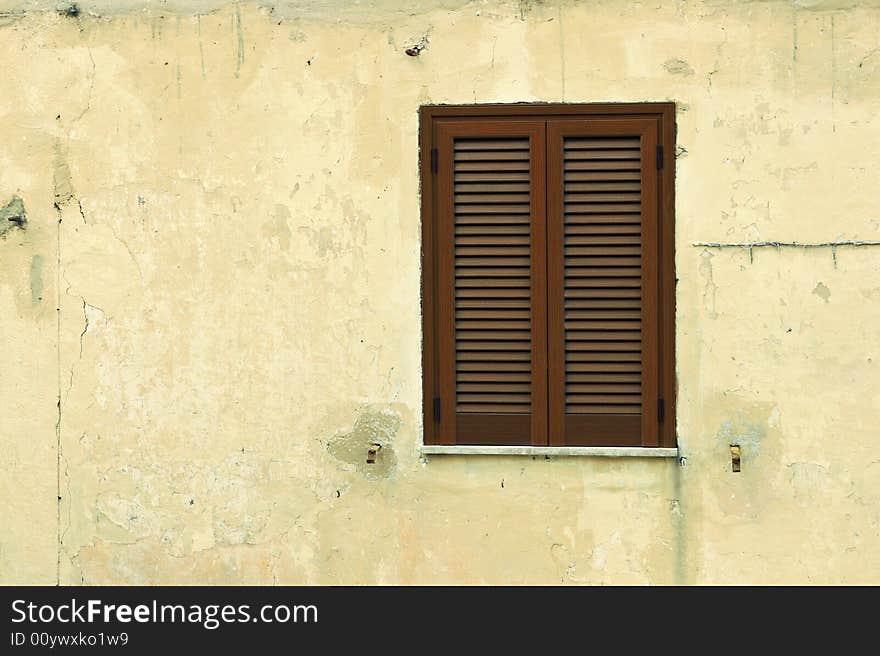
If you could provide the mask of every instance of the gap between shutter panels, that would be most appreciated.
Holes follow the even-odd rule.
[[[641,351],[641,142],[639,137],[567,137],[563,138],[563,210],[565,375],[565,414],[624,414],[637,415],[641,413],[642,356]]]
[[[531,211],[530,142],[528,137],[499,137],[487,138],[455,137],[453,144],[453,160],[455,297],[456,413],[481,413],[528,414],[531,409],[532,370],[531,355]]]

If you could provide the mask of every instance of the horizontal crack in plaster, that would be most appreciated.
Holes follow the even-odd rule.
[[[757,248],[773,247],[779,250],[783,248],[797,248],[801,249],[822,248],[830,248],[834,267],[837,268],[837,248],[844,247],[871,247],[880,246],[880,241],[858,240],[838,240],[840,241],[818,242],[774,241],[734,242],[693,242],[692,246],[697,247],[723,249],[728,248],[748,249],[750,262],[754,261],[753,251]]]
[[[780,248],[784,247],[807,248],[813,248],[851,246],[855,247],[866,246],[880,246],[880,241],[844,240],[839,241],[821,242],[773,241],[737,242],[693,242],[692,246],[696,247],[717,248],[748,248],[771,247]]]

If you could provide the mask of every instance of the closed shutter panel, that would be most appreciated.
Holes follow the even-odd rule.
[[[656,171],[657,121],[641,119],[623,120],[551,121],[549,124],[548,188],[549,202],[549,276],[550,444],[591,446],[614,445],[650,446],[658,444],[657,398],[659,394],[656,351],[659,329],[657,314],[657,175]]]
[[[440,124],[437,129],[438,304],[439,382],[441,413],[439,431],[441,444],[546,444],[546,274],[544,122],[514,122],[470,121]]]

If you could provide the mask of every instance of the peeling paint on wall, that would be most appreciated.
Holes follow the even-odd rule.
[[[824,301],[828,304],[831,294],[831,290],[820,281],[817,284],[813,290],[812,293],[820,297]]]

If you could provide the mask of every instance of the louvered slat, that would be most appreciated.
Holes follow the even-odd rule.
[[[530,224],[531,220],[530,147],[529,138],[508,137],[504,138],[458,138],[454,140],[453,175],[454,223],[456,394],[456,412],[462,414],[528,414],[531,406]]]
[[[640,252],[641,218],[641,155],[639,137],[564,137],[563,142],[564,305],[565,365],[565,411],[566,415],[618,414],[637,415],[641,413],[641,263]]]

